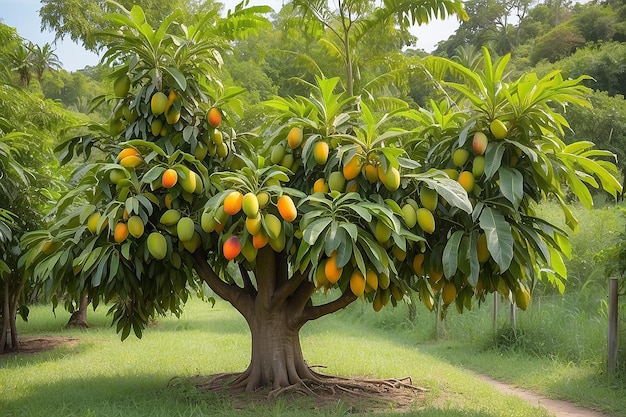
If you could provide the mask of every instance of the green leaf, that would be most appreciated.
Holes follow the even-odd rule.
[[[187,82],[184,75],[177,69],[173,67],[164,67],[163,70],[166,73],[171,77],[180,91],[185,91],[187,87]]]
[[[320,235],[328,226],[332,222],[332,218],[322,218],[315,221],[306,227],[303,233],[303,240],[310,245],[314,245],[318,239]]]
[[[149,184],[161,177],[161,176],[165,170],[166,169],[162,166],[156,166],[152,168],[147,172],[147,173],[143,175],[142,179],[142,183],[147,184]]]
[[[362,218],[364,220],[369,223],[372,219],[372,215],[371,214],[367,209],[355,204],[349,206],[349,208]]]
[[[137,5],[133,5],[133,6],[130,12],[130,16],[132,20],[136,25],[140,25],[145,24],[146,20],[144,12],[141,7]]]
[[[355,224],[351,223],[341,223],[340,227],[346,230],[346,231],[350,236],[352,240],[352,241],[356,242],[356,241],[358,237],[358,228]]]
[[[513,239],[510,225],[506,220],[503,215],[496,210],[486,206],[481,213],[479,222],[480,226],[486,235],[488,249],[493,259],[499,266],[502,272],[507,270],[513,257]]]
[[[340,228],[341,241],[344,243],[340,243],[337,249],[337,257],[336,264],[337,262],[337,267],[341,268],[349,263],[352,255],[352,249],[353,245],[351,240],[345,238],[346,234],[344,230]]]
[[[486,179],[491,179],[495,173],[499,170],[506,147],[502,141],[494,145],[489,144],[486,151],[485,156],[485,167],[484,172]]]
[[[564,263],[560,253],[553,247],[549,247],[550,255],[550,264],[555,273],[559,275],[560,277],[565,278],[567,277],[567,269]]]
[[[478,231],[474,231],[469,237],[468,255],[469,259],[470,268],[470,272],[467,279],[471,286],[475,286],[477,285],[479,278],[480,269],[481,267],[478,259],[477,250]]]
[[[428,184],[430,188],[434,188],[440,196],[446,200],[451,206],[459,208],[469,214],[473,211],[472,205],[466,192],[458,182],[447,177],[439,177],[435,179],[423,179],[424,182]]]
[[[570,208],[560,195],[556,195],[562,210],[565,217],[565,223],[574,233],[578,233],[578,221],[574,215]]]
[[[444,268],[444,275],[448,278],[452,278],[457,271],[459,252],[459,247],[464,234],[464,231],[459,230],[454,232],[448,240],[443,252],[442,260]]]
[[[523,183],[523,175],[518,170],[502,165],[498,171],[500,183],[500,189],[505,198],[511,202],[517,210],[524,196]]]

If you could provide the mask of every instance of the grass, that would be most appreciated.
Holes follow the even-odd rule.
[[[599,300],[588,305],[578,304],[578,292],[561,296],[552,296],[535,299],[526,312],[518,311],[518,325],[516,335],[512,331],[508,306],[500,310],[497,330],[493,331],[493,303],[490,299],[482,308],[459,315],[455,312],[448,315],[445,324],[445,338],[439,341],[425,342],[419,345],[420,350],[445,361],[543,394],[549,397],[571,401],[588,407],[617,415],[626,415],[626,382],[622,376],[610,377],[606,375],[606,357],[607,323],[598,310],[601,304]]]
[[[600,254],[616,242],[625,222],[610,206],[590,213],[576,208],[582,232],[572,238],[574,257],[567,263],[572,276],[564,296],[545,288],[538,290],[528,311],[519,313],[517,332],[510,331],[508,306],[500,308],[497,333],[492,328],[492,299],[488,298],[482,307],[460,315],[449,311],[441,340],[435,340],[435,319],[419,303],[417,317],[411,322],[406,304],[374,313],[370,306],[357,302],[344,310],[305,326],[302,332],[303,353],[310,364],[325,366],[324,373],[347,376],[392,377],[411,376],[415,384],[430,389],[424,399],[406,414],[390,409],[384,415],[448,417],[545,416],[547,412],[530,406],[520,399],[499,393],[466,369],[485,374],[552,397],[569,400],[615,415],[626,415],[626,376],[610,378],[604,374],[606,351],[606,281]],[[90,313],[89,320],[92,327],[86,331],[64,330],[68,315],[61,311],[54,317],[48,307],[33,307],[29,323],[19,323],[21,336],[48,334],[80,338],[80,345],[75,348],[65,347],[41,354],[0,357],[0,413],[4,416],[188,416],[205,415],[228,416],[326,416],[359,415],[359,411],[342,402],[320,403],[311,399],[279,400],[262,404],[239,404],[224,396],[199,392],[183,381],[191,376],[244,370],[249,360],[250,341],[245,321],[231,308],[221,301],[213,309],[197,300],[190,303],[181,319],[164,318],[146,331],[143,340],[129,339],[121,343],[103,312]],[[556,221],[556,207],[542,206],[542,215]]]
[[[45,334],[78,337],[81,342],[77,348],[64,347],[48,352],[30,355],[7,355],[0,358],[0,390],[3,394],[0,404],[3,416],[194,416],[199,415],[232,416],[339,416],[359,413],[344,403],[338,402],[320,404],[311,399],[279,400],[262,404],[241,405],[224,396],[199,392],[181,381],[190,376],[243,370],[247,364],[249,353],[249,337],[245,321],[232,309],[222,302],[213,309],[198,301],[189,303],[184,318],[165,318],[146,331],[142,340],[129,339],[121,343],[100,311],[90,314],[90,322],[95,325],[86,331],[62,330],[67,315],[59,313],[55,319],[46,306],[33,308],[30,322],[20,324],[22,337]],[[470,373],[416,346],[411,332],[401,328],[389,330],[371,326],[366,318],[375,316],[370,307],[365,313],[360,305],[355,305],[350,311],[320,320],[304,327],[302,334],[303,351],[309,363],[325,366],[324,373],[351,376],[393,377],[412,376],[415,384],[430,389],[423,401],[416,405],[414,410],[400,414],[390,406],[384,416],[413,415],[438,417],[547,416],[546,411],[530,406],[517,397],[502,395]],[[346,320],[359,316],[362,320],[354,324]],[[172,379],[178,383],[167,386]]]

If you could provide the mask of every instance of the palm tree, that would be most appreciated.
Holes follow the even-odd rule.
[[[346,73],[346,91],[349,96],[354,95],[354,81],[358,59],[355,55],[355,47],[370,31],[386,27],[395,27],[401,30],[405,30],[415,24],[420,25],[428,22],[434,18],[444,18],[455,13],[460,19],[466,19],[467,15],[460,0],[384,0],[381,6],[375,6],[371,0],[359,0],[355,1],[337,0],[332,2],[324,0],[307,1],[301,0],[293,0],[293,5],[302,11],[304,17],[312,18],[316,22],[325,27],[332,34],[329,42],[334,48],[335,52],[341,56]]]
[[[41,83],[44,71],[52,71],[61,69],[62,64],[59,59],[54,50],[48,42],[42,47],[31,43],[29,47],[31,54],[32,65],[38,80]]]
[[[12,67],[11,70],[16,72],[19,76],[21,84],[27,86],[31,83],[33,64],[31,57],[31,52],[28,46],[22,43],[17,46],[13,52],[9,54],[10,63]]]

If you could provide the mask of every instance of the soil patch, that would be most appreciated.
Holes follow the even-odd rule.
[[[74,337],[54,336],[50,336],[42,335],[44,336],[28,337],[19,337],[19,349],[16,351],[8,351],[4,354],[32,354],[44,352],[52,350],[60,346],[76,347],[79,343],[79,339]]]

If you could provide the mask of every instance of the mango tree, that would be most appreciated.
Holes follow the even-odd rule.
[[[202,293],[204,283],[246,318],[252,337],[250,366],[230,383],[232,387],[249,391],[268,387],[278,392],[330,381],[306,365],[298,336],[303,325],[357,301],[371,303],[375,310],[400,302],[408,291],[416,291],[430,310],[438,298],[446,308],[452,305],[462,311],[496,290],[526,309],[533,281],[543,275],[557,282],[566,275],[561,256],[569,251],[566,231],[534,216],[534,206],[548,195],[560,200],[569,225],[576,226],[564,198],[564,183],[587,204],[591,202],[587,186],[600,186],[614,194],[620,187],[608,152],[593,150],[590,143],[563,144],[559,137],[568,123],[552,106],[586,104],[581,80],[563,80],[557,71],[539,79],[531,74],[512,81],[504,78],[508,56],[494,62],[485,50],[483,70],[474,72],[450,61],[436,58],[426,63],[433,74],[445,76],[449,70],[457,82],[442,82],[450,98],[423,110],[404,105],[388,113],[375,112],[376,101],[358,101],[339,87],[339,79],[319,77],[309,85],[310,96],[276,97],[267,102],[267,115],[256,132],[239,133],[233,128],[238,108],[237,89],[222,86],[218,71],[225,30],[251,27],[251,17],[244,9],[209,26],[200,15],[198,21],[180,26],[174,14],[155,30],[146,22],[140,7],[109,17],[119,30],[110,36],[104,58],[115,81],[107,99],[116,105],[109,124],[90,126],[92,132],[66,141],[63,160],[94,144],[105,150],[105,159],[82,166],[75,173],[79,185],[58,201],[55,220],[48,229],[31,233],[22,242],[28,250],[22,261],[30,274],[47,281],[50,292],[62,288],[77,297],[87,291],[94,304],[106,303],[123,340],[133,331],[139,338],[150,320],[169,312],[179,315],[190,293]],[[321,290],[327,297],[314,297]]]

